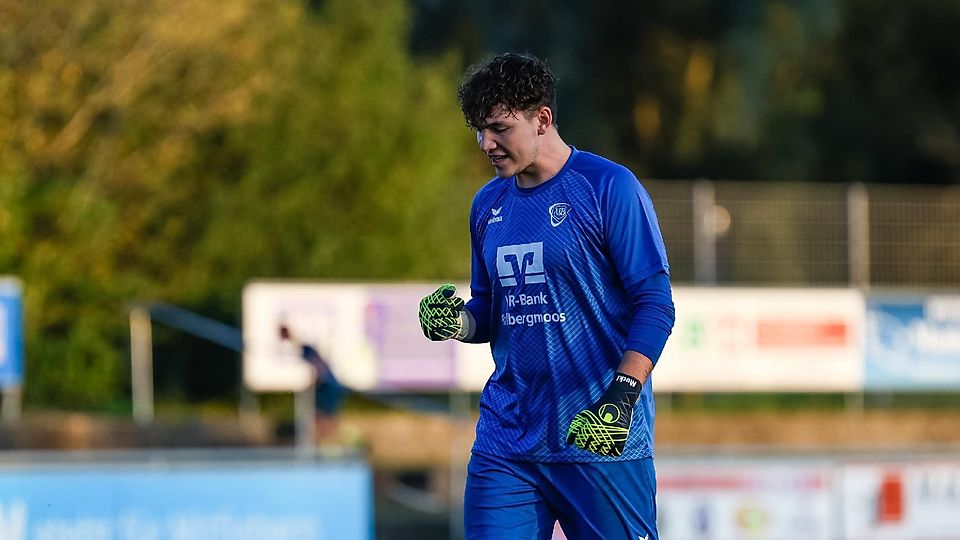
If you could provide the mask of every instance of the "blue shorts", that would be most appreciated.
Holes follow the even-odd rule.
[[[657,540],[656,513],[656,481],[653,459],[580,463],[539,463],[523,462],[474,453],[468,465],[464,502],[464,521],[467,540],[549,540],[557,520],[569,540]]]

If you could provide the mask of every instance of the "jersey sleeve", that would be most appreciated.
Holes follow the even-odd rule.
[[[633,307],[633,316],[626,340],[626,349],[635,351],[644,355],[656,364],[674,325],[675,319],[675,309],[668,275],[662,270],[626,288]]]
[[[669,275],[669,266],[664,245],[657,218],[650,196],[633,174],[625,169],[613,171],[613,176],[606,187],[606,192],[601,199],[605,240],[613,263],[624,286],[628,288],[662,270]]]
[[[669,266],[662,236],[651,198],[641,184],[629,171],[621,170],[616,173],[609,184],[602,208],[605,226],[605,238],[613,264],[630,298],[633,309],[633,316],[626,340],[626,348],[643,354],[656,364],[676,319],[669,279]]]
[[[463,341],[470,343],[485,343],[490,341],[491,319],[491,307],[492,289],[484,260],[482,254],[482,243],[480,239],[477,224],[477,204],[475,200],[470,215],[471,257],[471,299],[465,304],[465,309],[469,311],[476,325],[472,335]]]

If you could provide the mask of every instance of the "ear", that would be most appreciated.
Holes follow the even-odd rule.
[[[548,106],[540,106],[536,113],[537,125],[539,135],[544,135],[553,125],[553,112]]]

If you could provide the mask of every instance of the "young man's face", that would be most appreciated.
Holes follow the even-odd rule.
[[[477,139],[481,150],[489,157],[498,177],[508,178],[521,173],[533,164],[539,155],[540,137],[543,133],[541,116],[535,112],[519,111],[512,113],[499,106],[493,109],[477,131]]]

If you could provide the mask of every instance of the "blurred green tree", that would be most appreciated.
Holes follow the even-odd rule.
[[[528,51],[547,58],[559,75],[559,125],[570,142],[622,161],[642,177],[849,182],[889,182],[960,183],[960,52],[953,30],[960,26],[960,4],[954,0],[919,0],[911,2],[877,2],[869,0],[742,0],[734,2],[707,2],[703,0],[612,0],[605,2],[528,0],[508,3],[476,3],[412,0],[416,16],[412,42],[415,52],[428,53],[453,48],[462,52],[467,64],[504,50]]]
[[[838,30],[815,54],[814,72],[823,97],[820,112],[811,120],[809,132],[819,151],[812,177],[875,182],[960,183],[960,50],[955,33],[960,26],[960,3],[953,0],[922,0],[911,2],[872,2],[868,0],[844,0],[840,11],[842,23]]]
[[[414,61],[405,53],[409,18],[403,2],[330,0],[314,11],[301,3],[260,0],[49,1],[0,5],[0,261],[2,272],[20,275],[26,283],[27,349],[26,397],[29,404],[70,408],[111,407],[126,400],[128,344],[125,309],[132,300],[149,298],[184,304],[237,322],[241,287],[253,277],[357,279],[463,277],[467,272],[466,215],[473,186],[466,185],[472,143],[454,102],[459,63],[452,56]]]

